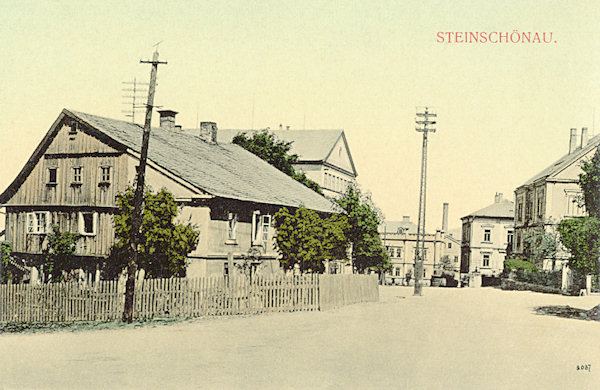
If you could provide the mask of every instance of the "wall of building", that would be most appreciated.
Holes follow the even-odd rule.
[[[413,281],[415,275],[414,271],[415,253],[417,238],[417,234],[380,233],[381,239],[388,252],[392,266],[392,270],[388,273],[387,278],[404,278],[410,270]],[[432,278],[433,272],[439,265],[441,257],[445,244],[441,232],[434,234],[426,234],[424,239],[425,243],[424,274],[424,278],[428,281]]]
[[[462,264],[461,269],[462,272],[479,272],[486,276],[498,275],[503,271],[504,261],[506,257],[506,250],[508,246],[509,232],[514,233],[514,225],[512,219],[506,218],[478,217],[471,216],[463,218]],[[487,256],[488,261],[486,265],[484,261]],[[488,238],[485,231],[489,231],[489,236]]]

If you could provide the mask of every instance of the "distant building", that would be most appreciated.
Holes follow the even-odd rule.
[[[555,234],[557,224],[563,219],[587,215],[581,198],[582,194],[579,185],[579,174],[582,173],[580,166],[581,162],[591,158],[600,144],[600,135],[588,140],[588,128],[583,128],[579,139],[575,128],[570,130],[569,152],[524,183],[515,189],[515,241],[513,251],[516,255],[524,256],[526,251],[526,237],[532,234],[548,233]],[[560,268],[570,255],[565,249],[559,246],[555,259],[548,259],[544,261],[543,267],[548,270]]]
[[[320,185],[325,196],[337,198],[344,194],[348,186],[356,184],[357,173],[344,131],[340,130],[269,130],[279,141],[292,142],[291,153],[299,156],[294,168],[297,173],[305,173],[307,177]],[[238,133],[246,133],[250,134],[258,132],[258,130],[236,130],[227,129],[218,131],[218,141],[222,143],[230,143]]]
[[[382,242],[389,254],[392,268],[385,278],[397,284],[404,279],[409,272],[414,281],[414,271],[415,253],[417,242],[417,225],[411,221],[409,216],[404,216],[401,221],[387,221],[380,225],[379,232]],[[436,269],[440,267],[443,256],[448,256],[453,271],[459,271],[460,241],[448,232],[448,204],[444,202],[442,229],[430,234],[426,234],[420,238],[420,247],[425,242],[424,261],[424,282],[429,283]]]
[[[514,202],[503,199],[502,194],[496,193],[494,203],[486,207],[461,218],[462,224],[461,273],[468,273],[479,272],[485,276],[495,276],[500,274],[503,270],[507,247],[513,241],[514,221]]]

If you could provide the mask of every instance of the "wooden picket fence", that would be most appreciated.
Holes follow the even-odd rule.
[[[147,279],[137,284],[134,297],[134,318],[141,320],[156,318],[188,318],[217,315],[255,314],[265,312],[284,311],[323,310],[348,304],[378,300],[378,290],[377,277],[370,275],[317,275],[310,274],[293,276],[275,275],[266,277],[194,278]],[[69,283],[54,283],[37,285],[23,284],[0,285],[0,322],[55,322],[78,321],[107,321],[120,319],[123,313],[124,299],[124,284],[117,281],[101,281],[87,284]]]

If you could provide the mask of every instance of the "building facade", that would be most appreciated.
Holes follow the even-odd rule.
[[[548,234],[558,238],[556,228],[562,219],[587,215],[581,198],[582,194],[579,185],[579,174],[582,173],[580,166],[581,162],[592,157],[595,151],[600,145],[600,136],[589,139],[587,128],[583,128],[579,138],[576,129],[570,129],[569,152],[549,166],[515,189],[515,240],[513,250],[516,256],[527,257],[527,238],[533,235]],[[547,270],[559,270],[571,255],[559,244],[555,259],[543,259],[543,268]]]
[[[503,199],[502,194],[496,193],[494,203],[486,207],[461,218],[462,225],[461,265],[460,270],[461,274],[480,273],[485,276],[498,276],[503,270],[508,246],[512,245],[514,232],[514,202]]]
[[[273,215],[282,207],[293,208],[303,206],[327,214],[341,211],[334,203],[301,184],[237,145],[217,143],[215,123],[211,138],[205,139],[178,131],[174,123],[174,111],[161,112],[161,127],[152,130],[149,147],[146,184],[155,191],[165,188],[171,192],[180,206],[179,221],[192,225],[200,234],[197,246],[188,256],[187,276],[202,276],[221,275],[235,272],[235,266],[250,263],[265,272],[279,272],[278,254],[274,244]],[[15,255],[26,266],[44,271],[43,251],[48,247],[48,236],[56,225],[61,232],[80,233],[75,252],[81,269],[99,276],[102,260],[108,256],[115,239],[113,216],[117,211],[115,196],[134,182],[141,149],[142,127],[132,123],[64,109],[14,181],[0,196],[0,202],[6,209],[6,240],[12,243]]]
[[[304,173],[307,177],[320,185],[325,196],[333,198],[338,198],[342,196],[350,185],[355,185],[357,173],[344,131],[337,130],[269,130],[278,140],[292,143],[290,153],[298,155],[298,159],[294,166],[295,173]],[[219,142],[230,142],[237,134],[242,133],[252,134],[258,132],[255,130],[219,130],[218,137]]]

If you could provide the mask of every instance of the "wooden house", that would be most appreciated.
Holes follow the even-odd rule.
[[[207,276],[232,272],[230,257],[239,262],[250,254],[261,263],[266,272],[277,272],[279,268],[273,237],[272,216],[279,208],[304,206],[322,213],[340,212],[333,202],[306,187],[237,145],[216,143],[217,127],[213,122],[204,122],[212,131],[207,139],[180,131],[180,127],[174,125],[175,111],[161,111],[161,127],[153,129],[150,137],[146,183],[155,191],[165,187],[172,193],[181,207],[178,219],[196,227],[200,234],[198,246],[188,257],[187,276]],[[42,251],[48,244],[48,235],[55,224],[62,230],[81,233],[75,252],[81,260],[81,268],[89,272],[97,271],[101,262],[108,254],[114,242],[113,216],[116,211],[115,196],[133,183],[139,160],[143,128],[136,124],[64,109],[60,114],[13,182],[0,196],[0,204],[6,207],[6,240],[13,244],[14,254],[30,267],[43,267]]]

